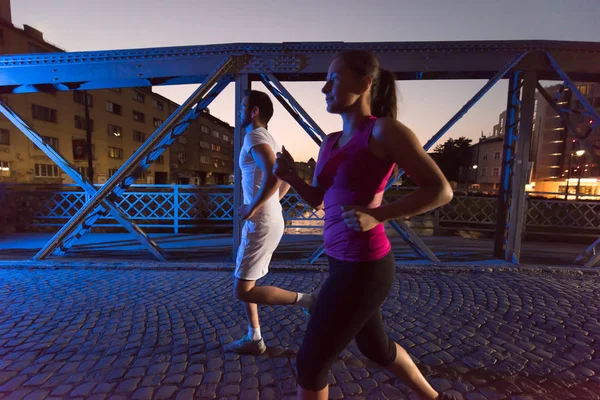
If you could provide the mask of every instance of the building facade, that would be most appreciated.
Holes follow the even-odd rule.
[[[123,89],[23,94],[0,94],[0,100],[11,108],[21,117],[87,179],[89,175],[87,144],[87,126],[91,129],[93,183],[104,184],[160,125],[168,118],[179,105],[147,88],[121,88]],[[137,178],[136,183],[160,184],[179,183],[227,183],[233,171],[233,128],[206,112],[199,117],[174,145],[175,149],[169,149],[142,175]],[[4,117],[0,115],[0,182],[47,184],[74,183],[71,179],[21,132]],[[2,1],[0,9],[0,54],[59,52],[63,50],[45,41],[42,32],[26,25],[21,30],[12,24],[10,13],[10,2]],[[193,146],[186,145],[186,141],[193,142]],[[89,114],[86,118],[86,101]]]
[[[574,195],[577,188],[582,195],[594,195],[600,194],[600,188],[598,184],[600,177],[600,167],[592,159],[568,133],[565,125],[562,120],[539,93],[536,97],[534,140],[535,161],[533,175],[533,190],[540,192],[546,192],[569,193]],[[553,97],[557,97],[559,106],[576,110],[583,111],[583,106],[568,88],[562,89],[562,85],[555,85],[544,89]],[[600,113],[600,83],[580,83],[576,86],[586,99]],[[577,113],[570,113],[569,118],[580,134],[586,132],[590,126],[591,120],[583,114]],[[600,128],[589,134],[587,141],[600,149]]]
[[[316,165],[316,161],[312,157],[306,162],[295,162],[299,177],[309,184],[312,184]]]
[[[179,184],[191,184],[202,185],[209,184],[226,185],[233,184],[234,159],[233,138],[235,129],[228,124],[206,112],[197,118],[169,149],[171,162],[171,182]]]
[[[472,147],[476,157],[476,163],[471,168],[470,174],[477,176],[475,180],[480,189],[484,191],[497,191],[500,186],[501,171],[502,163],[503,141],[503,137],[490,136],[480,138],[478,143]]]
[[[469,177],[469,183],[472,182],[471,188],[489,192],[494,192],[498,191],[500,187],[504,138],[504,134],[506,115],[506,111],[503,111],[498,118],[498,123],[493,126],[492,134],[486,136],[482,133],[478,142],[470,147],[470,153],[471,161],[467,171],[462,175]]]

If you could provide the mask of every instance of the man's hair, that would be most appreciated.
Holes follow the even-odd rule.
[[[255,90],[251,90],[244,93],[248,98],[248,104],[249,108],[257,107],[259,110],[259,118],[260,122],[266,126],[272,117],[274,112],[273,108],[273,104],[269,96],[265,93],[260,91]]]

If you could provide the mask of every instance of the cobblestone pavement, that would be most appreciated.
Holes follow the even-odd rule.
[[[259,399],[293,399],[296,391],[295,355],[302,340],[307,318],[297,307],[261,307],[262,331],[270,350],[260,357],[223,354],[221,346],[244,335],[246,327],[241,306],[232,300],[231,272],[142,270],[38,270],[0,269],[0,397],[7,399],[56,399],[60,398],[121,399],[185,399],[198,398]],[[437,389],[453,391],[466,399],[600,399],[600,359],[598,355],[600,335],[600,277],[513,272],[439,272],[399,273],[383,313],[392,336],[418,360],[421,368]],[[395,379],[365,360],[352,343],[334,364],[330,376],[331,398],[412,399],[410,391]],[[317,272],[272,272],[262,283],[310,293],[325,277],[325,273]]]

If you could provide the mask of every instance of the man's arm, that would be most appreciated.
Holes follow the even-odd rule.
[[[287,183],[293,187],[298,195],[310,206],[317,210],[323,209],[324,192],[319,186],[316,174],[316,170],[313,176],[313,180],[312,185],[307,184],[298,174],[295,166],[293,158],[283,146],[281,153],[278,153],[277,170],[278,175],[283,177]],[[318,157],[318,161],[321,158],[325,144],[330,136],[331,135],[327,135],[321,144]]]
[[[257,166],[263,173],[260,189],[255,195],[250,205],[251,210],[256,211],[260,209],[268,199],[276,193],[280,188],[281,181],[273,174],[273,169],[275,162],[275,156],[271,148],[268,144],[259,144],[252,147],[251,154]]]
[[[282,181],[281,182],[279,188],[279,200],[281,201],[283,198],[288,192],[290,188],[291,187],[289,183]]]

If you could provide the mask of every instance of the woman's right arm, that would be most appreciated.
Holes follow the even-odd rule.
[[[324,192],[320,187],[316,186],[315,178],[314,177],[312,186],[307,183],[296,174],[295,176],[288,182],[305,202],[312,207],[317,210],[321,210],[323,207]]]
[[[307,183],[298,175],[294,160],[287,150],[283,146],[282,152],[277,154],[277,158],[273,173],[280,179],[286,181],[307,204],[317,210],[321,210],[323,207],[324,191],[319,187],[315,170],[314,173],[312,185]],[[318,159],[321,157],[328,135],[320,146]]]

